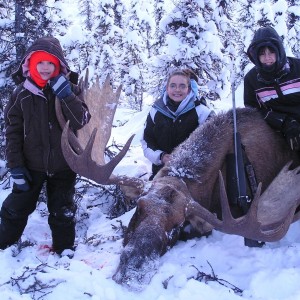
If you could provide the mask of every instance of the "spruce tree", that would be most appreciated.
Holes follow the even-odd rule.
[[[217,26],[218,34],[224,48],[222,51],[223,55],[223,63],[221,71],[219,75],[221,85],[219,89],[220,90],[219,94],[221,99],[226,97],[230,94],[231,90],[230,82],[237,86],[241,80],[240,64],[239,57],[237,54],[237,44],[240,39],[239,36],[236,23],[234,18],[234,14],[236,6],[237,1],[227,0],[216,0],[213,10],[212,18]]]
[[[0,50],[1,48],[0,55],[0,129],[1,133],[0,138],[0,159],[5,160],[5,153],[4,148],[5,144],[4,139],[4,108],[13,89],[14,85],[10,76],[12,71],[15,67],[15,49],[13,41],[14,33],[14,22],[12,21],[14,18],[14,3],[10,1],[3,1],[0,5]]]
[[[114,23],[115,25],[118,29],[118,34],[115,35],[114,44],[114,53],[116,64],[115,62],[114,77],[114,81],[116,85],[120,85],[125,74],[124,74],[122,66],[123,62],[122,58],[124,51],[123,47],[124,39],[124,31],[125,17],[127,12],[125,6],[121,0],[115,0],[113,9],[114,13]]]
[[[154,37],[155,41],[153,47],[153,52],[155,55],[158,54],[160,47],[163,46],[163,45],[165,41],[165,37],[164,33],[161,29],[160,27],[160,23],[163,17],[166,13],[165,2],[164,0],[155,0],[154,3],[154,11],[153,15],[155,22],[155,30]]]
[[[166,78],[171,70],[175,68],[183,68],[188,67],[195,71],[200,79],[200,83],[203,88],[201,90],[205,97],[215,100],[220,97],[225,90],[227,90],[225,79],[222,72],[223,68],[223,60],[224,46],[218,32],[218,28],[213,15],[216,2],[205,0],[201,6],[199,1],[191,0],[186,0],[177,2],[175,7],[165,19],[162,28],[166,35],[166,44],[158,55],[153,60],[153,68],[159,68],[163,78]],[[163,85],[163,80],[156,85]],[[158,89],[161,90],[162,86]]]
[[[260,0],[256,0],[256,2],[251,4],[256,11],[254,16],[259,29],[259,27],[271,26],[274,26],[275,23],[274,18],[274,14],[272,8],[273,1]]]
[[[115,25],[115,17],[114,13],[115,5],[114,0],[107,4],[107,1],[100,0],[97,4],[94,13],[94,24],[92,28],[93,48],[92,50],[94,55],[91,62],[95,69],[95,75],[99,76],[100,82],[104,82],[108,74],[111,77],[113,82],[115,81],[115,77],[119,77],[117,75],[118,70],[117,66],[116,53],[119,53],[120,41],[122,34],[122,29]]]
[[[132,0],[130,3],[130,9],[128,13],[125,27],[123,48],[124,50],[120,58],[122,62],[123,82],[125,94],[131,107],[140,110],[142,109],[144,92],[146,91],[144,77],[147,72],[146,63],[151,54],[151,50],[153,30],[154,26],[152,16],[152,4],[150,0],[146,1]]]
[[[239,62],[240,76],[243,77],[249,70],[253,65],[250,61],[246,53],[249,46],[252,40],[254,33],[258,28],[258,24],[255,20],[255,9],[253,5],[253,0],[241,0],[238,5],[237,9],[238,13],[237,14],[237,23],[241,29],[239,32],[239,39],[237,42],[237,55]]]
[[[47,0],[20,0],[16,1],[2,1],[0,5],[0,21],[1,19],[0,32],[1,36],[0,43],[1,50],[0,59],[0,109],[1,113],[0,120],[1,133],[4,125],[3,116],[3,109],[5,106],[15,85],[11,78],[12,72],[16,69],[30,44],[39,37],[51,34],[52,30],[51,29],[52,25],[51,20],[48,15],[48,8],[46,5]],[[5,136],[1,136],[0,144],[3,145],[2,140]],[[0,145],[0,147],[1,157],[3,153]]]
[[[288,8],[287,12],[288,14],[287,19],[288,33],[288,37],[289,45],[291,49],[291,55],[300,58],[300,46],[299,42],[300,28],[300,15],[299,11],[300,1],[298,0],[287,0]]]
[[[93,62],[94,42],[93,30],[94,16],[94,12],[96,8],[94,1],[84,0],[78,0],[78,4],[77,4],[79,8],[78,15],[75,16],[78,21],[78,31],[80,31],[80,34],[78,34],[78,40],[75,40],[73,43],[72,49],[69,49],[69,54],[72,50],[78,53],[78,61],[73,61],[74,65],[76,65],[80,74],[85,71],[87,67],[93,65],[92,60]],[[93,73],[95,69],[90,67],[90,72]]]

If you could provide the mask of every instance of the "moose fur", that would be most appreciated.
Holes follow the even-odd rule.
[[[136,288],[148,283],[156,270],[159,257],[175,244],[184,226],[188,221],[200,234],[205,235],[213,229],[212,225],[188,208],[191,203],[195,203],[220,216],[221,210],[219,191],[219,171],[221,171],[226,187],[226,155],[234,152],[233,115],[231,111],[219,114],[195,130],[188,139],[174,150],[170,163],[159,172],[138,200],[136,210],[129,224],[124,241],[124,248],[121,254],[119,265],[113,278],[116,282]],[[293,161],[292,168],[300,163],[298,153],[290,150],[282,134],[271,129],[263,119],[257,110],[246,108],[239,108],[237,112],[237,127],[248,157],[254,168],[257,180],[262,183],[262,191],[263,193],[280,171],[289,161]],[[282,190],[288,196],[290,187],[285,190],[285,185],[276,188]]]
[[[91,121],[75,136],[69,129],[68,123],[61,110],[60,101],[56,98],[56,114],[63,130],[61,143],[65,159],[73,171],[100,184],[117,184],[130,190],[140,196],[137,202],[137,208],[129,224],[124,241],[124,249],[121,254],[119,265],[113,278],[117,282],[139,289],[150,281],[157,268],[159,257],[175,244],[186,223],[190,223],[198,235],[204,235],[214,229],[230,234],[236,234],[252,239],[268,242],[278,240],[284,236],[290,224],[300,218],[300,212],[298,208],[300,204],[300,170],[298,153],[290,150],[281,133],[273,131],[262,118],[258,111],[245,108],[237,110],[237,128],[240,133],[249,159],[253,165],[259,185],[251,206],[246,215],[240,217],[233,212],[233,208],[229,206],[225,186],[230,180],[226,180],[227,155],[232,155],[234,147],[233,136],[233,116],[232,111],[221,113],[195,130],[186,141],[176,148],[171,157],[171,161],[156,176],[153,182],[145,183],[142,179],[125,176],[116,176],[112,174],[115,167],[123,158],[130,146],[131,136],[117,156],[105,164],[104,153],[105,146],[110,137],[112,123],[121,88],[114,92],[108,76],[102,87],[96,81],[88,88],[88,71],[85,78],[79,82],[85,96],[86,103],[93,112]],[[293,165],[287,163],[293,160]],[[234,190],[228,187],[228,191]]]

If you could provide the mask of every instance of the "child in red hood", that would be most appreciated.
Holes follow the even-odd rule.
[[[18,68],[12,76],[15,82],[19,84],[13,92],[5,110],[6,138],[6,150],[7,164],[14,182],[12,192],[4,201],[0,213],[1,220],[0,227],[0,248],[3,249],[17,242],[20,238],[27,224],[29,215],[35,210],[40,193],[44,184],[46,185],[47,197],[47,204],[49,212],[48,222],[52,233],[53,250],[59,254],[68,249],[74,249],[75,233],[75,217],[76,207],[74,200],[76,174],[71,170],[64,158],[61,148],[61,140],[62,130],[57,119],[55,111],[55,98],[59,99],[65,118],[70,121],[70,126],[74,132],[88,123],[90,116],[87,106],[84,102],[80,88],[76,85],[78,77],[76,73],[71,71],[64,57],[62,49],[58,40],[52,37],[44,37],[35,41],[25,54]]]

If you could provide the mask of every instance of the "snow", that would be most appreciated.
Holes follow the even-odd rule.
[[[123,239],[121,225],[126,226],[134,213],[134,209],[114,219],[108,219],[107,206],[112,199],[107,199],[99,193],[100,187],[90,187],[86,189],[79,182],[76,189],[84,195],[78,204],[76,249],[74,258],[60,257],[50,251],[51,245],[51,234],[47,220],[47,210],[45,202],[40,202],[36,210],[30,217],[22,238],[23,246],[21,250],[15,245],[0,251],[0,288],[1,300],[39,299],[52,300],[82,300],[86,299],[99,300],[184,300],[188,299],[211,300],[300,300],[300,222],[293,223],[284,238],[278,242],[267,243],[261,248],[249,248],[244,245],[244,238],[215,231],[207,238],[196,238],[186,241],[180,241],[159,259],[157,269],[149,284],[140,291],[133,291],[116,283],[112,278],[118,267]],[[150,175],[151,163],[144,158],[140,143],[145,120],[153,99],[149,98],[145,102],[143,112],[138,112],[119,106],[116,112],[110,145],[113,140],[118,144],[124,144],[131,135],[135,134],[128,154],[116,168],[114,173],[141,177],[145,179]],[[86,41],[85,33],[79,22],[74,22],[68,28],[66,36],[58,36],[63,46],[68,46],[77,41]],[[277,10],[281,12],[284,1],[277,1],[273,8],[268,4],[257,5],[255,20],[261,18],[262,8],[272,21]],[[66,15],[77,13],[78,6],[72,5],[73,1],[52,1],[53,6],[60,6]],[[0,184],[0,206],[12,188],[6,177]],[[216,111],[227,110],[232,106],[230,98],[212,103]],[[236,106],[242,106],[243,90],[241,85],[236,90]],[[168,37],[169,49],[178,49],[180,45],[177,39]],[[275,27],[281,34],[285,33],[285,28],[280,20]],[[245,37],[246,48],[251,41],[253,32],[249,31]],[[164,29],[169,20],[167,16],[160,22],[160,27]],[[218,40],[213,41],[215,28],[211,28],[212,41],[211,46],[218,45]],[[288,9],[300,16],[299,7],[293,6]],[[3,175],[5,162],[0,160],[0,174]],[[138,45],[139,36],[127,36]],[[140,17],[148,19],[147,14],[140,12]],[[132,77],[138,77],[136,71],[132,69]],[[246,72],[253,66],[249,64],[245,70]],[[94,66],[89,66],[92,75]],[[198,1],[199,5],[204,5],[204,1]],[[1,24],[12,21],[5,19]],[[174,8],[171,2],[169,9]]]
[[[120,224],[126,226],[134,212],[134,209],[114,219],[109,219],[104,209],[95,202],[106,202],[102,199],[94,199],[97,191],[97,186],[87,190],[79,204],[77,219],[77,246],[74,257],[70,259],[66,256],[61,258],[49,251],[51,244],[51,235],[47,222],[47,209],[44,202],[40,202],[35,212],[31,215],[21,241],[29,243],[19,251],[16,244],[0,252],[0,287],[1,299],[47,299],[82,300],[87,299],[102,300],[129,300],[142,299],[147,300],[188,299],[233,300],[237,299],[266,300],[291,300],[300,299],[300,262],[299,253],[300,249],[299,222],[292,224],[286,236],[278,242],[268,243],[261,248],[249,248],[245,246],[243,237],[228,235],[215,231],[207,238],[196,238],[186,241],[179,241],[158,260],[158,266],[149,284],[139,291],[131,290],[116,283],[112,278],[118,266],[123,240]],[[115,117],[112,138],[119,144],[124,144],[131,134],[136,134],[129,152],[125,158],[116,169],[114,173],[132,176],[149,175],[151,167],[149,162],[144,158],[139,141],[143,130],[143,125],[150,108],[147,104],[142,112],[134,112],[129,109],[118,108]],[[1,186],[0,205],[11,190],[7,188],[8,182],[4,181]],[[215,104],[217,111],[230,109],[231,103],[229,99]],[[242,88],[238,87],[236,98],[241,100]],[[4,168],[4,161],[0,165]],[[241,102],[237,101],[239,107]]]

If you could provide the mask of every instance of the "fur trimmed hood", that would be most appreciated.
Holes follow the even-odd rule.
[[[15,83],[18,84],[25,81],[27,76],[29,67],[28,66],[28,62],[31,54],[37,51],[44,51],[49,53],[53,55],[59,59],[61,66],[62,73],[67,74],[69,73],[70,81],[75,84],[79,83],[78,82],[78,73],[71,71],[67,62],[64,57],[63,51],[58,39],[53,37],[49,36],[47,37],[43,37],[38,39],[28,48],[23,57],[16,70],[12,73],[12,77]]]
[[[287,61],[286,53],[281,38],[275,30],[271,27],[262,27],[255,32],[253,39],[247,51],[247,54],[250,59],[255,65],[259,73],[271,73],[275,74],[279,72],[285,65]],[[267,69],[260,63],[258,54],[261,47],[269,47],[275,50],[276,56],[276,62],[273,69]]]

